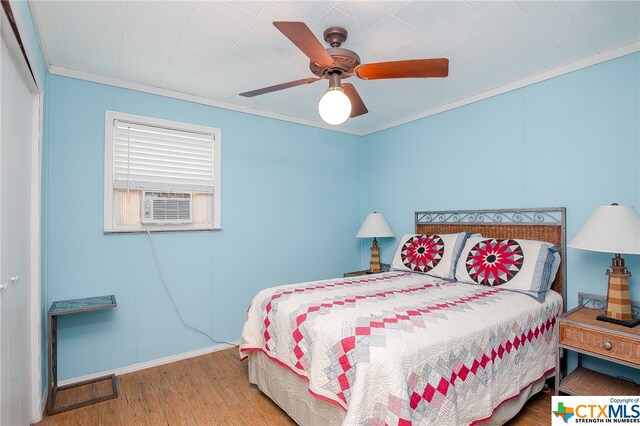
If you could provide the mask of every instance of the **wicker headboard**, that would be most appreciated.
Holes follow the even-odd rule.
[[[565,233],[566,229],[565,218],[566,209],[563,207],[552,208],[512,209],[439,211],[415,212],[416,233],[423,234],[438,234],[455,233],[466,231],[473,233],[479,233],[484,237],[538,240],[549,242],[561,248],[560,254],[562,258],[561,266],[551,288],[562,296],[565,312],[566,310],[566,290]]]

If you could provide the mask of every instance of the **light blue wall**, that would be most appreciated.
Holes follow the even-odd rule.
[[[176,300],[186,319],[220,340],[238,340],[248,304],[258,290],[273,285],[338,276],[359,265],[359,242],[354,237],[360,224],[361,138],[153,95],[51,75],[48,90],[44,188],[45,224],[44,228],[46,307],[56,300],[114,293],[118,302],[117,309],[68,317],[60,322],[59,371],[62,379],[129,365],[213,345],[209,340],[181,324],[154,265],[151,243],[147,235],[104,235],[103,230],[104,117],[105,109],[222,128],[222,231],[154,234],[163,269]]]
[[[370,242],[352,238],[368,211],[382,211],[397,235],[412,231],[414,210],[566,206],[569,240],[597,205],[616,201],[640,209],[640,54],[635,54],[362,138],[58,76],[50,76],[45,118],[43,267],[45,307],[57,299],[115,293],[119,304],[115,310],[70,317],[61,323],[60,378],[74,377],[209,346],[212,342],[181,325],[159,278],[147,235],[106,235],[102,234],[104,113],[107,109],[222,128],[223,150],[223,232],[154,234],[162,264],[178,303],[188,319],[221,340],[237,340],[250,298],[261,288],[291,282],[336,276],[368,263]],[[568,250],[568,307],[576,305],[578,292],[604,293],[609,256]],[[628,255],[634,298],[640,299],[640,258]],[[381,241],[383,262],[391,261],[396,240]]]
[[[563,206],[567,208],[567,241],[571,239],[597,206],[614,202],[633,206],[640,212],[640,54],[636,53],[414,122],[366,136],[363,142],[362,217],[374,209],[383,213],[397,236],[414,231],[413,212],[419,210],[545,207]],[[568,308],[576,307],[578,291],[605,295],[607,280],[604,273],[612,255],[569,249],[567,254],[568,276]],[[627,264],[634,275],[631,279],[632,298],[640,300],[640,256],[627,255]],[[385,239],[381,244],[381,260],[391,262],[397,240]],[[369,257],[368,244],[362,244],[361,266],[367,265]]]

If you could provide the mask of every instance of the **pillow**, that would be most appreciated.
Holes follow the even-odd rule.
[[[392,263],[392,269],[399,270],[425,273],[432,276],[450,280],[454,280],[455,266],[465,241],[469,235],[468,231],[455,234],[430,235],[416,234],[406,234],[401,238]]]
[[[472,236],[466,242],[456,267],[456,277],[458,281],[466,283],[496,286],[506,289],[522,292],[542,301],[550,287],[559,268],[560,261],[559,248],[550,243],[530,240],[512,239],[493,239]]]

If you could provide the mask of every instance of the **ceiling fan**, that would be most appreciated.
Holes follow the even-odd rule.
[[[366,114],[368,110],[353,85],[349,83],[342,84],[342,80],[355,75],[361,79],[367,80],[405,78],[442,78],[448,76],[448,59],[444,58],[406,60],[365,64],[361,64],[359,56],[353,51],[339,47],[347,38],[347,31],[339,27],[328,28],[324,33],[324,39],[331,47],[325,49],[306,24],[301,22],[274,21],[273,25],[279,30],[305,54],[310,58],[310,69],[317,77],[305,78],[242,93],[239,94],[247,98],[315,82],[322,79],[329,79],[329,87],[319,104],[319,111],[323,120],[329,124],[337,125],[343,123],[348,118]]]

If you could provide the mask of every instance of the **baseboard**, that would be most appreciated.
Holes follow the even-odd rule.
[[[46,386],[43,392],[42,397],[40,403],[40,409],[38,418],[34,419],[32,419],[32,423],[36,423],[40,421],[44,415],[48,394],[48,390]]]
[[[81,381],[93,379],[105,375],[115,374],[116,376],[142,370],[194,357],[234,347],[240,343],[237,341],[232,345],[224,344],[220,344],[182,353],[143,362],[122,367],[110,370],[103,371],[69,379],[61,380],[58,382],[58,386],[63,386]],[[46,401],[46,390],[42,405],[43,409]]]

